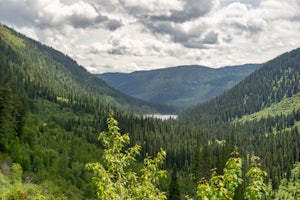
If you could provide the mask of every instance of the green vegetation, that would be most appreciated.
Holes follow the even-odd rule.
[[[218,175],[215,168],[213,171],[211,179],[207,182],[205,178],[202,178],[197,188],[196,197],[197,200],[204,200],[215,199],[222,200],[233,199],[237,195],[236,191],[239,186],[243,181],[242,176],[242,162],[241,158],[235,157],[239,154],[236,152],[232,152],[233,156],[227,161],[225,166],[223,175]],[[266,192],[266,186],[264,182],[264,178],[267,174],[260,167],[258,162],[259,158],[253,155],[253,167],[247,172],[246,177],[249,179],[246,188],[244,196],[245,199],[256,200],[261,199]]]
[[[117,73],[108,73],[96,75],[118,90],[134,97],[142,99],[149,102],[163,104],[167,104],[180,107],[194,105],[202,102],[207,101],[216,96],[219,95],[236,84],[260,66],[256,64],[249,64],[246,65],[230,67],[226,67],[218,69],[209,68],[201,66],[181,66],[163,69],[148,71],[140,71],[127,74]]]
[[[131,169],[136,160],[136,156],[140,153],[141,146],[137,145],[130,148],[124,148],[130,141],[129,135],[125,134],[121,135],[119,131],[118,123],[114,118],[110,117],[107,121],[109,131],[100,133],[99,138],[102,142],[104,147],[104,153],[100,164],[99,162],[87,164],[87,168],[93,172],[93,180],[97,187],[97,193],[98,199],[150,199],[166,199],[165,194],[158,189],[157,186],[159,179],[166,176],[166,172],[158,168],[162,165],[166,155],[164,151],[158,152],[157,157],[152,159],[148,157],[144,159],[144,166],[137,173]],[[223,175],[217,175],[216,169],[213,170],[212,177],[209,182],[202,178],[197,188],[196,195],[196,199],[202,200],[211,199],[233,199],[235,195],[235,191],[242,182],[242,162],[241,158],[237,158],[238,152],[232,152],[233,157],[226,162]],[[260,167],[259,158],[253,155],[253,167],[247,172],[246,176],[249,180],[245,192],[245,199],[261,199],[266,190],[264,179],[267,175]],[[178,187],[177,178],[177,171],[173,169],[170,182],[168,199],[181,199]]]
[[[3,37],[17,47],[21,47],[19,48],[25,47],[25,44],[23,40],[19,37],[14,35],[11,31],[11,30],[8,29],[0,25],[0,32],[2,36],[5,36]]]
[[[246,176],[249,180],[249,182],[247,186],[246,185],[245,195],[245,199],[254,200],[262,199],[263,195],[267,192],[267,188],[264,182],[264,177],[268,176],[267,175],[267,173],[260,168],[259,157],[254,156],[252,157],[253,163],[253,167],[247,172]]]
[[[19,164],[14,163],[10,166],[5,163],[1,170],[5,172],[0,172],[0,198],[3,199],[37,199],[41,200],[46,199],[57,199],[62,200],[67,198],[60,193],[55,192],[58,188],[54,185],[48,182],[44,182],[39,184],[34,184],[30,182],[33,180],[27,179],[25,184],[22,180],[23,173],[22,168]]]
[[[189,109],[179,116],[179,120],[192,126],[209,127],[224,126],[229,131],[236,132],[233,137],[236,144],[241,150],[241,154],[246,161],[246,166],[249,166],[249,157],[253,152],[257,155],[263,158],[262,165],[269,175],[271,185],[273,190],[277,190],[280,184],[280,180],[291,175],[287,172],[291,170],[295,162],[299,161],[299,133],[298,129],[300,117],[300,111],[298,102],[299,98],[300,78],[300,49],[295,50],[284,54],[265,64],[230,90],[208,102]],[[198,149],[198,152],[207,152],[205,146]],[[203,164],[199,160],[199,164],[206,168],[211,167]],[[224,132],[219,129],[223,136],[218,136],[224,140]],[[214,150],[208,145],[209,152]],[[212,133],[213,137],[218,137]],[[226,139],[226,142],[231,140]]]
[[[78,65],[74,60],[60,52],[23,36],[4,26],[0,25],[0,53],[2,66],[1,67],[1,74],[6,75],[10,73],[20,82],[25,85],[28,95],[31,97],[37,96],[42,94],[45,96],[52,94],[55,99],[57,95],[61,98],[68,99],[72,102],[76,100],[78,94],[96,98],[106,105],[113,105],[121,109],[128,111],[134,111],[140,113],[146,113],[152,111],[158,111],[159,109],[148,103],[125,95],[110,87],[103,81],[95,77],[86,71],[83,67]],[[26,48],[19,48],[21,43],[25,44]],[[35,93],[39,91],[39,95]]]
[[[292,113],[296,110],[299,110],[300,108],[300,93],[297,93],[291,97],[287,98],[285,98],[281,101],[259,111],[255,113],[248,115],[244,115],[241,119],[237,120],[241,122],[252,120],[259,120],[262,118],[266,118],[270,116],[273,117],[280,115],[287,115]]]
[[[168,200],[180,200],[181,198],[180,189],[179,191],[178,177],[177,170],[175,166],[172,170],[171,174],[171,178],[168,190]]]
[[[175,120],[162,121],[157,119],[143,118],[134,112],[146,112],[154,109],[150,104],[123,95],[107,86],[103,81],[95,78],[67,56],[17,33],[1,25],[8,33],[22,40],[26,46],[21,48],[0,31],[0,159],[1,181],[6,187],[0,186],[3,195],[12,195],[16,199],[23,195],[34,198],[40,196],[49,199],[53,198],[82,199],[96,199],[99,188],[91,180],[93,176],[98,185],[101,179],[97,179],[98,166],[103,166],[102,174],[110,174],[110,168],[117,172],[110,161],[117,162],[111,155],[124,156],[129,163],[122,162],[126,176],[120,176],[121,180],[132,180],[128,176],[136,177],[136,181],[140,183],[142,174],[150,178],[145,183],[156,195],[160,194],[173,198],[178,188],[181,198],[187,195],[195,197],[198,181],[204,176],[208,181],[215,177],[211,175],[210,169],[216,167],[216,173],[224,178],[224,169],[232,151],[237,147],[240,152],[240,157],[243,161],[242,176],[243,181],[235,190],[233,199],[246,199],[248,180],[245,176],[251,167],[252,154],[261,157],[261,168],[267,172],[268,177],[264,179],[273,198],[284,184],[288,188],[293,185],[294,164],[300,161],[300,134],[298,128],[300,120],[300,109],[291,101],[296,101],[299,90],[300,50],[296,50],[279,57],[265,65],[223,95],[209,102],[190,109]],[[107,129],[106,122],[112,109],[119,124],[118,126],[122,132],[129,133],[130,139],[117,134],[124,148],[117,154],[113,153],[98,141],[98,133],[103,130],[107,133],[120,133],[112,120],[113,130]],[[148,157],[155,157],[162,147],[166,152],[166,157],[159,153],[159,159],[166,159],[161,167],[167,171],[167,179],[151,181],[156,172],[161,170],[147,171],[147,167],[154,167],[157,160]],[[278,111],[265,117],[240,122],[236,120],[274,105]],[[172,175],[170,171],[173,166],[177,167],[177,176]],[[15,184],[12,174],[18,174],[18,188]],[[88,171],[85,167],[87,163],[98,163],[89,165],[95,170]],[[120,190],[130,193],[124,185],[119,185]],[[279,107],[293,105],[289,108],[278,112]],[[114,178],[110,177],[112,185],[118,185]],[[101,139],[109,138],[109,135],[102,134]],[[156,105],[156,109],[170,109]],[[120,194],[113,190],[109,195]],[[132,148],[136,144],[143,148]],[[10,173],[12,169],[19,173]],[[142,163],[146,157],[146,165]]]
[[[157,186],[159,179],[166,176],[166,171],[160,170],[159,169],[165,159],[166,153],[163,151],[158,152],[157,157],[152,159],[148,157],[144,159],[144,166],[139,171],[139,173],[134,172],[131,167],[136,160],[136,158],[140,153],[141,146],[137,145],[128,149],[124,149],[125,145],[129,144],[130,140],[129,136],[127,134],[121,135],[119,131],[118,124],[114,118],[110,117],[108,120],[108,131],[100,133],[99,140],[101,140],[104,147],[104,153],[102,159],[102,163],[92,163],[87,165],[87,168],[94,173],[93,180],[97,187],[97,193],[98,199],[109,199],[113,200],[122,199],[143,199],[147,200],[160,199],[167,199],[164,193],[160,192]]]
[[[290,180],[287,180],[285,177],[282,181],[281,179],[281,185],[280,183],[279,189],[275,194],[275,198],[273,199],[280,200],[288,200],[299,199],[300,197],[300,163],[298,162],[297,162],[291,172]]]
[[[178,117],[184,120],[195,124],[204,123],[215,123],[219,121],[229,122],[243,117],[245,115],[250,115],[279,102],[285,98],[289,98],[300,91],[300,49],[295,50],[282,55],[264,64],[263,66],[247,77],[237,85],[230,90],[208,102],[203,104],[200,104],[187,110]]]

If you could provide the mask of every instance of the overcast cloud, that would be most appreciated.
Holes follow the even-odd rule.
[[[247,63],[260,63],[265,62],[284,52],[300,47],[300,0],[169,0],[84,0],[0,0],[0,21],[34,39],[51,46],[68,54],[92,73],[113,72],[126,72],[159,68],[188,64],[198,64],[216,68],[229,65],[235,65]]]

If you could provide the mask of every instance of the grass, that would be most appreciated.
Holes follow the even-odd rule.
[[[0,26],[0,34],[4,36],[4,38],[11,42],[14,45],[21,48],[25,47],[25,45],[24,41],[10,32],[10,30],[9,30],[3,26]]]
[[[242,118],[237,120],[237,121],[242,122],[254,120],[258,120],[264,118],[268,118],[266,117],[271,116],[273,117],[277,115],[287,115],[293,112],[293,110],[295,110],[300,109],[300,93],[298,93],[289,98],[285,98],[281,101],[278,103],[272,105],[258,112],[248,115],[243,116]]]

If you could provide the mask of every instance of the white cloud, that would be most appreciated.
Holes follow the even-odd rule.
[[[106,19],[100,16],[96,11],[94,7],[87,3],[80,1],[70,5],[64,5],[59,1],[55,0],[50,3],[43,3],[43,5],[38,7],[39,11],[35,22],[42,25],[49,26],[60,26],[65,24],[69,24],[75,27],[84,27],[94,23],[97,21],[99,16],[101,21]]]
[[[22,32],[22,33],[31,38],[35,40],[39,40],[39,38],[35,29],[31,27],[22,27],[17,30],[21,32]]]
[[[249,5],[253,7],[255,7],[259,6],[259,5],[262,0],[220,0],[222,6],[228,6],[230,4],[235,2],[239,2],[244,4]]]
[[[12,0],[1,0],[4,2],[0,6],[1,13],[0,17],[11,23],[14,22],[19,26],[26,26],[30,25],[41,28],[53,28],[60,29],[66,25],[72,26],[76,28],[84,28],[101,24],[104,26],[111,27],[115,29],[122,25],[121,23],[117,23],[118,21],[113,19],[113,21],[106,16],[100,13],[94,5],[90,3],[83,1],[73,1],[68,4],[64,4],[61,0],[26,0],[22,1]],[[15,14],[15,17],[10,15]]]
[[[254,62],[264,62],[284,52],[300,46],[299,36],[300,32],[300,0],[294,0],[172,0],[168,1],[162,0],[85,0],[0,0],[0,21],[15,28],[19,31],[31,37],[58,49],[71,56],[92,72],[120,71],[125,72],[136,70],[158,68],[186,64],[198,64],[216,67]]]
[[[166,14],[168,15],[173,10],[178,10],[182,8],[182,2],[178,0],[169,1],[161,0],[138,0],[140,1],[132,0],[120,0],[121,5],[122,4],[125,9],[129,9],[130,10],[132,14],[141,15],[162,15]]]

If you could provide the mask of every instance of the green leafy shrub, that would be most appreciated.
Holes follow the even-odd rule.
[[[130,166],[136,162],[136,156],[140,154],[141,146],[137,145],[130,148],[125,148],[125,146],[129,144],[130,140],[128,134],[121,135],[119,131],[118,122],[111,116],[107,121],[109,131],[100,133],[99,138],[102,142],[105,149],[103,155],[101,162],[91,163],[87,164],[87,169],[93,172],[93,180],[97,187],[97,195],[99,199],[108,199],[112,200],[127,199],[145,199],[143,200],[152,199],[161,200],[166,199],[166,195],[157,188],[158,183],[161,178],[166,176],[166,171],[159,169],[163,162],[167,154],[162,150],[157,153],[157,157],[153,158],[148,157],[144,159],[144,164],[138,173],[133,171]]]
[[[225,166],[223,175],[218,175],[215,168],[212,171],[212,178],[208,181],[204,178],[202,178],[197,188],[196,195],[196,200],[230,200],[234,199],[236,190],[243,181],[242,176],[242,159],[237,157],[239,152],[233,152],[231,158],[227,162]],[[260,168],[259,159],[256,155],[252,157],[253,164],[252,168],[247,172],[246,176],[249,182],[246,187],[245,193],[244,195],[245,199],[257,200],[262,198],[263,194],[266,193],[266,186],[264,182],[264,178],[267,174]]]

